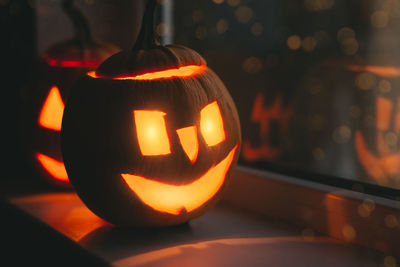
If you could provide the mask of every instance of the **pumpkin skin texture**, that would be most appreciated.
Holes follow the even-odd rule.
[[[112,223],[120,225],[143,226],[165,226],[183,223],[202,214],[214,205],[220,197],[231,172],[238,158],[241,140],[240,125],[235,105],[223,83],[213,71],[207,67],[204,59],[191,49],[182,46],[168,45],[133,51],[124,51],[116,54],[108,59],[90,76],[83,77],[75,83],[65,108],[61,133],[62,151],[66,168],[71,182],[80,198],[95,214]],[[148,154],[140,144],[140,124],[138,114],[162,114],[165,140],[153,147],[157,152]],[[140,187],[127,182],[126,176],[134,177],[138,176],[141,181],[149,181],[162,188],[170,188],[174,193],[164,200],[160,207],[155,207],[151,201],[147,202]],[[223,126],[220,139],[208,144],[203,129],[205,110],[219,110]],[[136,79],[140,75],[195,65],[200,69],[190,75],[181,75],[176,73],[171,77]],[[224,170],[220,172],[221,183],[214,188],[210,188],[197,186],[202,178],[207,178],[206,173],[216,172],[215,166],[221,166]],[[181,132],[192,129],[192,135],[197,141],[197,148],[184,150],[194,143],[189,141],[185,143],[181,137]],[[165,210],[164,204],[171,201],[170,196],[181,196],[170,208]],[[202,196],[203,192],[212,191],[207,197]],[[144,122],[152,121],[150,116]],[[188,151],[195,151],[191,155]]]

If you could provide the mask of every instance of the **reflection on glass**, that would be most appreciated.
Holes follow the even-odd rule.
[[[251,0],[221,0],[199,1],[183,4],[183,0],[174,0],[174,41],[198,50],[206,59],[210,67],[217,72],[230,90],[239,110],[243,132],[243,144],[240,163],[267,169],[273,166],[345,178],[357,182],[364,182],[400,189],[400,34],[400,1],[370,0],[363,1],[351,0],[275,0],[271,1]]]

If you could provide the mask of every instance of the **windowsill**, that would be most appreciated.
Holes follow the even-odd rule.
[[[400,256],[400,202],[352,191],[273,173],[251,169],[246,167],[238,166],[233,176],[227,191],[224,195],[223,201],[237,208],[244,209],[276,219],[292,223],[303,227],[305,235],[312,235],[317,232],[330,236],[343,241],[353,243],[378,250],[390,255]]]
[[[46,228],[62,237],[67,246],[77,245],[89,255],[116,266],[149,266],[169,263],[173,266],[186,265],[190,262],[202,265],[236,265],[249,266],[259,264],[274,266],[292,266],[296,265],[317,266],[323,261],[325,266],[374,266],[382,264],[386,255],[397,255],[395,249],[399,247],[398,228],[394,229],[385,228],[383,220],[385,213],[400,214],[389,200],[367,197],[375,202],[375,208],[368,218],[361,218],[357,213],[357,208],[366,196],[358,193],[350,192],[275,174],[238,167],[234,173],[221,202],[209,212],[185,225],[155,230],[118,228],[102,220],[89,211],[74,192],[59,192],[39,191],[23,192],[15,186],[11,188],[2,187],[2,194],[10,205]],[[343,225],[352,226],[356,232],[353,239],[346,238],[351,230],[343,231]],[[374,249],[354,245],[350,242],[365,245]],[[43,242],[53,242],[45,238]],[[377,244],[387,244],[376,248]],[[384,254],[375,249],[384,250]],[[35,223],[31,231],[35,231]],[[364,244],[368,240],[370,244]]]

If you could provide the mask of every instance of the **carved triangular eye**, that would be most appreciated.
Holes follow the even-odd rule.
[[[135,123],[138,142],[142,155],[147,156],[162,155],[166,155],[171,153],[169,138],[168,136],[164,117],[166,113],[159,111],[137,110],[133,110]]]
[[[56,131],[60,131],[61,129],[62,120],[64,108],[64,104],[61,97],[59,90],[57,86],[53,86],[50,90],[45,100],[40,113],[38,122],[40,126],[49,129]]]
[[[196,126],[191,126],[183,128],[177,130],[178,137],[182,147],[188,157],[193,164],[196,160],[198,155],[199,148],[199,145],[197,135],[197,130]]]

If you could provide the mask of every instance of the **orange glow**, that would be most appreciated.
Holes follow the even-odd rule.
[[[397,113],[395,117],[394,130],[397,135],[400,135],[400,97],[398,97],[397,102],[398,102],[397,105]]]
[[[159,182],[140,176],[128,174],[120,174],[130,189],[148,206],[158,211],[175,215],[178,215],[185,211],[190,212],[201,206],[215,195],[224,183],[226,175],[234,158],[235,152],[238,146],[236,145],[223,160],[222,160],[216,165],[212,167],[203,175],[195,181],[189,184],[183,185],[172,185]]]
[[[88,61],[68,60],[57,60],[49,58],[46,59],[48,65],[54,67],[82,67],[93,68],[99,66],[101,62],[92,61]]]
[[[62,118],[64,109],[64,104],[61,97],[59,90],[57,86],[53,86],[50,90],[48,95],[45,100],[42,108],[40,113],[38,122],[40,126],[56,131],[61,131]]]
[[[378,97],[377,100],[377,113],[376,111],[377,117],[376,124],[376,128],[381,131],[388,130],[390,123],[390,119],[392,112],[393,107],[392,102],[388,99],[382,97]]]
[[[258,147],[253,147],[251,143],[247,140],[246,139],[243,143],[242,151],[243,157],[244,157],[246,161],[257,161],[261,159],[275,159],[279,157],[282,153],[282,150],[278,147],[274,147],[268,143],[265,143]]]
[[[200,128],[203,136],[208,146],[214,146],[224,141],[226,137],[224,128],[223,121],[217,101],[214,101],[202,109],[200,115]]]
[[[182,66],[178,68],[167,69],[165,70],[152,72],[131,76],[125,76],[113,77],[110,79],[119,80],[149,80],[164,79],[168,79],[178,77],[182,78],[187,77],[192,77],[199,74],[203,73],[207,69],[206,65],[189,65],[185,66]],[[97,75],[95,71],[87,72],[87,75],[93,78],[106,78]]]
[[[48,191],[43,189],[44,193],[36,192],[32,194],[21,194],[7,199],[11,202],[16,205],[23,211],[56,230],[61,234],[77,242],[92,232],[99,228],[106,227],[110,224],[98,217],[85,206],[75,192],[45,192]]]
[[[393,105],[391,101],[382,97],[378,97],[377,102],[376,122],[377,136],[377,145],[378,151],[381,156],[385,156],[389,154],[390,154],[390,148],[389,148],[385,139],[385,131],[389,129],[390,123],[391,114],[392,114]]]
[[[142,155],[148,156],[153,155],[166,155],[171,153],[169,140],[168,136],[164,117],[166,113],[159,111],[134,110],[134,122],[136,126],[137,137],[139,145]]]
[[[263,93],[258,93],[254,101],[251,117],[251,122],[259,124],[259,132],[260,146],[253,146],[250,141],[246,140],[243,142],[242,155],[246,161],[256,161],[261,159],[265,159],[269,160],[278,158],[282,153],[282,148],[278,145],[271,144],[270,138],[271,132],[270,128],[271,122],[276,122],[279,128],[278,128],[280,135],[285,136],[289,129],[289,123],[293,113],[292,108],[283,106],[283,100],[281,95],[278,95],[271,106],[265,106]]]
[[[188,157],[191,161],[193,163],[196,161],[198,153],[199,147],[199,145],[197,137],[197,128],[194,126],[189,126],[191,127],[182,128],[178,130],[177,131],[178,136],[183,149]]]
[[[392,115],[393,111],[393,103],[389,100],[379,96],[376,101],[377,112],[376,113],[376,129],[377,131],[376,136],[377,140],[376,143],[378,155],[375,155],[368,147],[364,137],[361,131],[357,131],[355,137],[355,141],[357,153],[360,163],[368,174],[379,181],[384,182],[389,178],[400,174],[400,152],[392,152],[385,138],[385,133],[390,129],[391,121],[391,117],[394,116],[394,130],[397,131],[397,125],[400,115],[400,111]],[[400,102],[400,97],[397,101]]]
[[[356,131],[356,143],[357,153],[361,164],[369,175],[374,178],[381,180],[384,180],[390,177],[393,177],[400,174],[400,152],[395,153],[384,156],[377,157],[368,149],[364,137],[360,131]]]
[[[219,239],[214,237],[210,240],[200,241],[196,241],[192,243],[186,242],[183,244],[168,246],[164,248],[153,250],[132,255],[128,255],[124,258],[118,259],[112,263],[116,266],[160,266],[167,262],[176,262],[178,258],[183,262],[187,262],[188,257],[196,257],[196,266],[222,266],[220,258],[213,255],[222,255],[236,251],[241,252],[229,256],[231,262],[235,262],[234,266],[263,266],[268,264],[260,264],[271,261],[271,253],[260,253],[260,251],[270,251],[272,246],[279,246],[279,244],[287,244],[288,248],[295,247],[297,251],[296,244],[305,244],[309,243],[313,246],[330,247],[338,244],[342,246],[339,240],[336,240],[330,237],[321,236],[315,236],[307,239],[300,236],[287,236],[279,237],[249,237],[229,238]],[[202,255],[207,255],[208,252],[214,256],[209,257],[199,256]],[[242,257],[246,254],[246,258]],[[235,250],[237,248],[241,250]]]
[[[364,66],[360,65],[350,65],[346,67],[348,68],[346,69],[357,72],[367,72],[375,74],[380,76],[387,77],[399,77],[400,75],[400,69],[399,67],[389,66],[378,66],[368,65]]]
[[[52,176],[59,181],[68,182],[68,176],[63,163],[43,154],[37,152],[36,157],[36,158],[40,163],[45,170]]]

